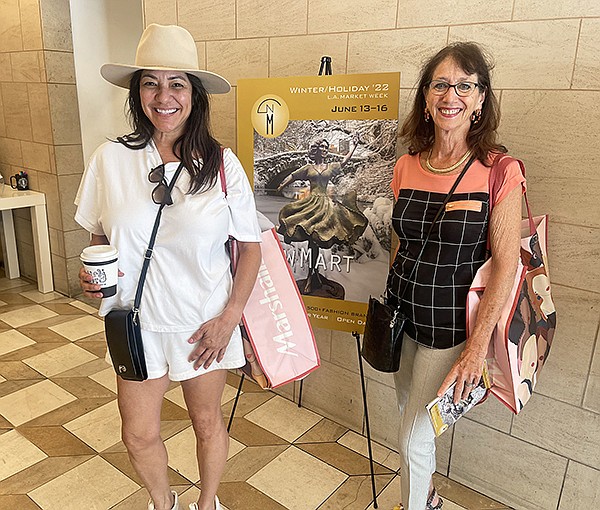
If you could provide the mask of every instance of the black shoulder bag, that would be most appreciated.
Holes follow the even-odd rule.
[[[374,369],[383,372],[395,372],[399,370],[402,342],[406,325],[409,320],[401,310],[401,305],[408,286],[405,287],[401,295],[397,307],[393,308],[387,302],[383,302],[370,296],[367,310],[361,355]],[[454,183],[433,220],[425,237],[420,253],[416,258],[408,280],[411,281],[415,274],[420,259],[436,223],[442,215],[448,202],[468,169],[476,158],[472,156]]]
[[[119,309],[110,311],[104,318],[106,339],[115,372],[123,379],[135,381],[143,381],[148,378],[139,319],[139,309],[144,285],[155,242],[163,208],[167,204],[161,203],[154,224],[148,247],[145,254],[132,309]],[[168,187],[169,195],[183,167],[181,162]]]

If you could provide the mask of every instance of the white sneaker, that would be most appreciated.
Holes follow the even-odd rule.
[[[171,509],[172,510],[181,510],[178,499],[178,495],[176,491],[171,491],[174,496],[174,503]],[[148,510],[155,510],[155,507],[153,502],[151,498],[148,503]]]
[[[222,510],[219,500],[217,496],[215,496],[215,510]],[[189,510],[198,510],[198,507],[196,502],[194,502],[189,505]]]

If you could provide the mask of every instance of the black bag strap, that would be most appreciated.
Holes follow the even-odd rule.
[[[159,207],[155,220],[149,243],[144,255],[144,259],[138,283],[133,306],[133,320],[136,324],[139,312],[139,308],[149,264],[153,254],[153,249],[156,239],[157,233],[161,218],[162,212],[166,204],[162,203]],[[180,163],[175,173],[168,186],[169,193],[171,193],[175,183],[183,168],[183,162]]]
[[[441,206],[432,221],[424,240],[420,251],[416,259],[407,281],[411,281],[415,274],[421,258],[434,227],[437,222],[443,214],[448,203],[468,169],[477,158],[473,154],[455,181],[452,187],[446,196]],[[400,307],[407,289],[409,288],[407,284],[399,298],[398,307]]]

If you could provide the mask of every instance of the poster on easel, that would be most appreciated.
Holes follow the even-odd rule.
[[[254,187],[257,209],[276,229],[314,327],[362,333],[369,296],[378,296],[383,292],[390,262],[392,194],[390,186],[395,161],[398,124],[399,73],[314,76],[239,80],[237,87],[238,155]]]

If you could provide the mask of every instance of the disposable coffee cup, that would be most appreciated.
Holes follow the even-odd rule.
[[[110,245],[93,245],[85,248],[81,253],[80,258],[85,272],[92,276],[94,284],[100,285],[103,297],[109,297],[115,295],[117,291],[118,271],[118,250]]]

